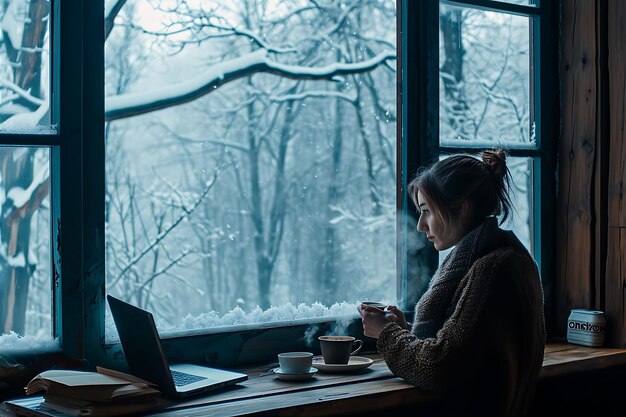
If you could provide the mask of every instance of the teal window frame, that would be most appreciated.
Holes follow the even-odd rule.
[[[449,153],[478,153],[482,148],[475,146],[457,147],[440,145],[439,136],[439,5],[447,5],[514,14],[529,17],[533,55],[530,68],[532,77],[531,110],[535,116],[535,132],[537,143],[536,149],[521,148],[508,150],[511,157],[527,157],[533,160],[532,184],[531,247],[540,270],[544,293],[545,315],[549,337],[552,322],[553,286],[555,271],[554,255],[555,247],[556,168],[560,117],[558,59],[559,21],[560,1],[535,0],[535,4],[524,5],[492,0],[431,0],[420,2],[404,1],[405,10],[409,7],[407,21],[402,27],[408,29],[403,35],[403,45],[408,46],[405,83],[402,89],[407,95],[403,104],[404,130],[408,138],[421,138],[417,140],[402,141],[408,148],[402,165],[408,168],[402,185],[414,175],[417,168],[436,160],[441,155]],[[438,254],[433,250],[426,250],[421,263],[430,266],[433,271],[438,261]],[[415,213],[415,208],[404,194],[403,209],[409,213]],[[421,48],[410,43],[409,39],[416,39]],[[405,249],[401,252],[404,257],[409,252]],[[410,261],[406,260],[404,264],[406,268]],[[416,63],[410,62],[413,56]]]
[[[92,356],[93,342],[99,333],[92,327],[99,313],[100,303],[93,303],[98,294],[103,294],[103,288],[98,286],[97,274],[104,272],[95,253],[103,246],[103,213],[104,201],[99,201],[93,183],[104,182],[103,158],[101,162],[102,172],[94,178],[87,177],[97,171],[98,155],[103,152],[104,110],[103,30],[102,11],[104,7],[103,0],[50,0],[51,100],[51,121],[57,125],[56,133],[43,135],[0,134],[0,145],[41,146],[50,148],[50,194],[51,250],[52,336],[59,341],[55,348],[44,350],[20,349],[14,351],[0,350],[4,354],[9,354],[18,362],[36,369],[58,363],[83,363],[84,359]]]

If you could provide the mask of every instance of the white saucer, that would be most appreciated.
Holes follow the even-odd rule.
[[[351,372],[367,368],[373,363],[372,359],[366,357],[356,356],[351,356],[349,360],[348,364],[325,364],[323,357],[313,357],[313,365],[318,368],[321,372],[336,373],[340,373]]]
[[[275,373],[279,379],[291,381],[301,381],[309,379],[313,377],[318,371],[318,369],[314,367],[311,367],[308,373],[298,374],[289,374],[285,373],[279,368],[273,368],[274,375]]]

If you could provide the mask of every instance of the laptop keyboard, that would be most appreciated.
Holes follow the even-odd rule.
[[[182,372],[171,370],[171,373],[175,386],[179,387],[183,386],[203,380],[206,380],[207,378],[202,376],[194,375]]]

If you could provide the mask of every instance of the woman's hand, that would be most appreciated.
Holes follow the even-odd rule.
[[[408,327],[404,313],[395,306],[389,306],[387,311],[374,307],[361,304],[358,308],[358,310],[363,320],[363,327],[365,336],[371,337],[377,339],[385,326],[390,322],[394,322],[404,329],[408,329]]]
[[[388,307],[388,312],[387,316],[394,322],[404,329],[408,329],[408,326],[404,313],[399,309],[395,306],[391,305],[389,306]]]
[[[358,308],[358,310],[362,318],[364,332],[365,336],[371,337],[377,339],[385,326],[392,321],[386,314],[385,311],[378,308],[361,304]]]

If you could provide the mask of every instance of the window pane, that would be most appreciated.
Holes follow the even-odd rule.
[[[0,23],[2,48],[0,48],[0,133],[54,133],[55,127],[51,124],[50,111],[50,38],[49,34],[50,12],[50,0],[9,0],[0,3]]]
[[[18,347],[20,342],[31,347],[35,344],[50,342],[52,338],[52,324],[51,303],[52,297],[50,249],[50,237],[51,233],[49,193],[50,187],[49,149],[30,147],[0,147],[0,204],[3,220],[0,224],[0,297],[0,349]],[[26,337],[19,340],[17,335]]]
[[[357,314],[355,304],[364,299],[396,301],[396,144],[395,1],[358,2],[340,1],[311,5],[295,0],[280,2],[202,2],[202,9],[187,1],[174,9],[163,2],[127,1],[106,41],[106,220],[107,292],[154,312],[160,329],[186,329],[268,322],[288,322],[327,315]],[[325,75],[340,61],[350,73],[332,77]],[[366,71],[360,70],[360,63],[369,60],[379,62]],[[261,72],[266,64],[272,74]],[[390,54],[384,63],[380,54]]]
[[[520,157],[508,157],[507,164],[511,173],[511,194],[514,211],[510,220],[501,227],[512,230],[529,251],[531,251],[533,216],[533,189],[532,185],[533,159]]]
[[[460,7],[440,6],[440,143],[449,146],[494,146],[500,144],[517,148],[535,148],[534,124],[531,95],[530,58],[530,19],[527,17]]]
[[[514,209],[509,218],[500,227],[507,230],[512,230],[525,247],[533,254],[531,245],[532,239],[533,202],[532,173],[533,159],[520,157],[507,157],[507,165],[511,174],[511,195],[512,205]],[[439,253],[439,263],[441,263],[452,249],[448,249]]]

